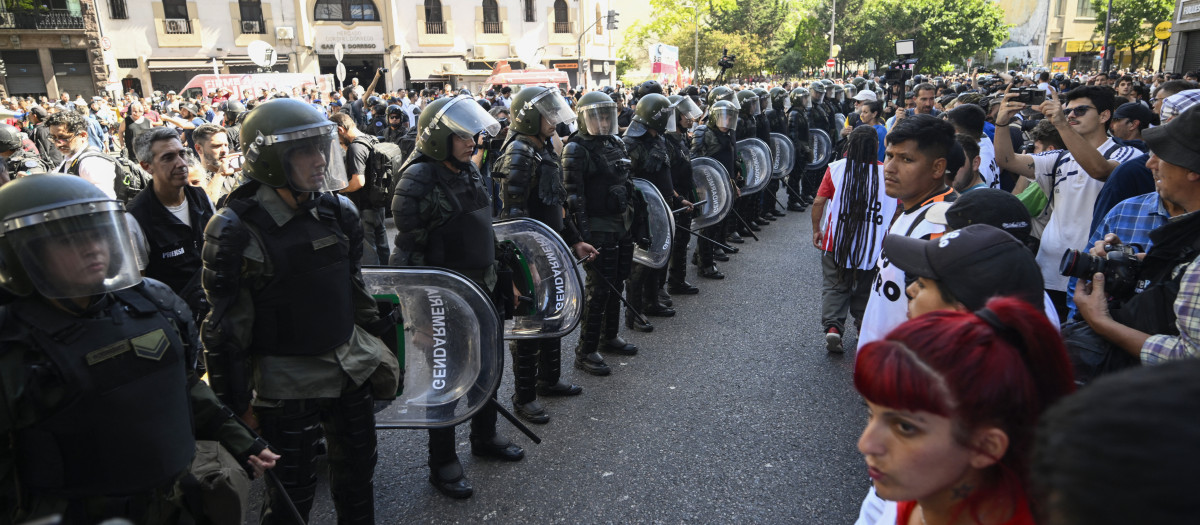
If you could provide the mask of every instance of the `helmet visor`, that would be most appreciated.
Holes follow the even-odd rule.
[[[289,184],[294,190],[304,192],[324,192],[341,190],[348,186],[348,179],[345,169],[345,161],[333,126],[329,126],[329,132],[299,139],[280,142],[277,146],[281,154],[281,159]]]
[[[679,115],[694,120],[702,115],[702,111],[696,103],[687,97],[683,97],[678,103],[676,107]]]
[[[442,108],[424,132],[427,136],[443,125],[461,138],[474,142],[478,134],[483,133],[493,137],[498,135],[501,128],[500,123],[470,97],[460,94]]]
[[[736,129],[738,118],[738,110],[726,107],[713,108],[710,117],[712,124],[719,128]]]
[[[80,298],[120,290],[136,285],[142,281],[134,243],[130,236],[125,212],[122,205],[114,200],[71,205],[46,212],[9,220],[5,228],[10,230],[6,235],[33,285],[45,297],[55,299]]]
[[[532,102],[542,117],[554,125],[565,122],[570,122],[576,120],[576,116],[574,112],[567,104],[564,98],[558,94],[555,90],[548,90],[534,98]]]
[[[756,98],[752,99],[748,99],[746,104],[749,109],[751,115],[756,116],[761,115],[761,110],[759,102],[759,99]]]
[[[591,105],[580,110],[580,115],[582,119],[581,127],[586,130],[587,134],[592,136],[613,135],[617,135],[619,131],[617,119],[617,109],[615,103],[598,103],[600,104]]]

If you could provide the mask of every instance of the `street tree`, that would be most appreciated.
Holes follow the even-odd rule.
[[[1142,64],[1150,59],[1157,40],[1154,34],[1154,28],[1158,23],[1170,20],[1174,4],[1173,0],[1112,0],[1112,22],[1109,33],[1109,45],[1115,50],[1128,49],[1131,56],[1131,64],[1135,67]],[[1091,0],[1097,19],[1096,34],[1103,36],[1109,0]]]

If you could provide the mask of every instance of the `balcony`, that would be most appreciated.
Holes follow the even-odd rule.
[[[80,30],[84,29],[84,22],[82,16],[73,16],[65,8],[40,11],[20,11],[0,12],[0,29],[37,30],[66,30],[71,29]]]
[[[241,34],[256,35],[266,34],[266,26],[261,18],[256,19],[242,19],[240,22],[240,26]]]
[[[163,19],[163,33],[169,35],[193,34],[191,20],[184,18],[180,18],[178,19]]]
[[[497,21],[486,21],[482,23],[483,29],[483,33],[488,34],[502,34],[502,26],[501,22]]]
[[[444,21],[425,21],[425,33],[432,35],[443,35],[447,33]]]
[[[571,33],[570,28],[570,22],[559,22],[557,20],[554,24],[554,33],[559,34],[567,34]]]

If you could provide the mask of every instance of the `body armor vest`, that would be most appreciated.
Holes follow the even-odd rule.
[[[493,265],[495,261],[495,239],[491,221],[492,210],[488,192],[482,185],[481,176],[473,170],[445,177],[446,167],[438,165],[437,184],[452,207],[451,218],[428,232],[425,264],[461,271],[470,275],[476,275]]]
[[[757,127],[756,128],[756,137],[764,141],[767,145],[771,144],[770,134],[772,130],[771,124],[768,122],[768,118],[765,114],[756,118]]]
[[[18,301],[9,307],[12,316],[25,326],[22,341],[32,342],[51,364],[33,369],[28,391],[39,412],[48,415],[34,424],[14,432],[17,468],[22,485],[31,492],[70,498],[143,493],[170,483],[189,466],[195,452],[185,347],[174,325],[186,321],[165,317],[151,300],[134,288],[110,293],[110,303],[100,318],[74,318],[38,299]],[[38,392],[64,391],[61,402],[51,404]]]
[[[671,162],[666,142],[662,135],[652,136],[648,132],[640,137],[628,137],[624,139],[628,150],[632,152],[636,148],[641,150],[641,165],[635,166],[631,176],[646,179],[653,183],[663,197],[669,202],[674,193],[671,171]]]
[[[735,132],[736,140],[740,140],[748,138],[753,138],[757,136],[757,120],[752,116],[748,117],[740,117]]]
[[[586,213],[592,217],[619,215],[626,212],[631,198],[631,163],[621,140],[615,137],[608,137],[584,139],[577,134],[570,140],[579,144],[588,154],[589,173],[583,178],[586,208]]]
[[[788,112],[789,118],[788,134],[799,148],[801,144],[807,144],[809,141],[809,129],[807,116],[804,110],[795,108]]]
[[[281,226],[256,202],[247,200],[235,201],[229,205],[245,220],[258,228],[266,255],[274,268],[274,277],[254,297],[255,317],[250,352],[262,355],[320,355],[333,350],[350,339],[354,325],[354,310],[348,235],[341,229],[337,198],[331,195],[316,196],[319,219],[306,211],[299,212]]]
[[[563,187],[559,157],[549,145],[540,151],[531,143],[532,139],[527,136],[514,133],[514,137],[507,143],[494,168],[497,178],[507,179],[504,184],[515,183],[526,187],[528,197],[523,207],[528,217],[542,222],[560,234],[564,228],[562,212],[567,193]],[[532,180],[520,180],[524,175],[512,176],[515,167],[519,171],[528,170],[527,166],[517,166],[518,162],[514,155],[509,154],[509,150],[521,150],[521,156],[537,160],[537,164],[533,169]]]
[[[716,129],[705,126],[701,126],[696,129],[693,139],[701,141],[700,156],[705,156],[715,159],[725,167],[729,178],[732,180],[736,179],[734,145],[734,141],[729,132],[723,133]]]

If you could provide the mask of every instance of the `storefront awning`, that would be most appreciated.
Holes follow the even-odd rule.
[[[147,68],[152,71],[180,71],[207,70],[211,72],[212,68],[212,63],[211,59],[151,59],[147,61]]]
[[[463,74],[467,72],[466,61],[460,56],[448,56],[446,57],[409,57],[404,59],[409,72],[408,81],[425,81],[444,78],[448,75],[455,74]]]

